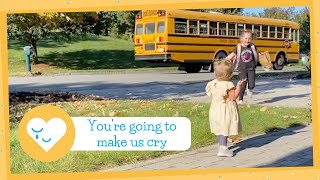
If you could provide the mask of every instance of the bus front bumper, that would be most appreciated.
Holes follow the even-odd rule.
[[[171,57],[171,55],[169,54],[163,54],[161,55],[135,55],[135,61],[145,61],[158,62],[160,61],[165,62],[170,61]]]

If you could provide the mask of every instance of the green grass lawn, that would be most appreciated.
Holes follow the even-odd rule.
[[[32,69],[34,71],[40,72],[44,75],[61,73],[103,71],[117,71],[126,69],[141,70],[152,70],[160,66],[147,63],[137,62],[134,61],[134,43],[126,40],[117,39],[101,36],[89,36],[85,39],[74,39],[70,42],[60,42],[52,40],[43,40],[38,42],[38,55],[41,64],[49,65],[49,67],[43,66],[38,66]],[[18,76],[22,75],[26,72],[25,59],[23,52],[23,47],[29,44],[18,41],[8,40],[9,76]],[[167,67],[165,68],[161,67],[155,69],[176,69],[176,67]]]
[[[113,100],[103,101],[96,101],[91,100],[80,102],[63,102],[54,104],[64,109],[64,110],[74,117],[87,116],[96,117],[116,116],[135,117],[168,117],[177,116],[189,118],[192,124],[192,145],[190,150],[196,148],[216,143],[216,138],[210,132],[208,117],[208,112],[210,104],[202,103],[181,102],[161,101],[143,101],[139,100],[133,101],[117,101]],[[10,140],[11,154],[11,173],[32,173],[55,172],[71,172],[94,171],[103,166],[112,167],[135,162],[174,153],[174,152],[142,151],[125,151],[117,152],[113,151],[95,152],[70,152],[63,158],[55,162],[49,163],[43,163],[32,159],[26,155],[19,145],[17,134],[17,128],[18,124],[15,117],[11,117],[11,136]],[[261,108],[261,106],[244,106],[240,106],[240,114],[243,126],[243,131],[239,136],[244,137],[251,135],[270,132],[277,130],[299,125],[311,123],[311,113],[309,109],[295,108],[283,108],[269,107],[266,109]],[[21,106],[28,107],[27,103],[18,105]]]

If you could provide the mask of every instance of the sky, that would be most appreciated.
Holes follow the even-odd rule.
[[[243,12],[246,13],[258,13],[263,12],[263,9],[265,8],[245,8]],[[303,9],[305,7],[295,7],[296,11],[299,11]],[[282,7],[285,8],[289,8],[287,7]]]

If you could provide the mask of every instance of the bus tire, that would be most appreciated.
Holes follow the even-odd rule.
[[[227,55],[224,51],[220,51],[215,57],[214,59],[222,59],[226,57],[227,57]]]
[[[286,63],[286,61],[285,56],[281,53],[282,54],[278,54],[276,60],[273,64],[273,69],[276,70],[282,70]]]
[[[222,59],[226,57],[227,57],[227,55],[224,51],[220,51],[215,57],[214,59]],[[211,63],[211,65],[210,72],[214,72],[214,63],[215,62]]]
[[[202,68],[202,65],[198,64],[185,64],[185,71],[188,73],[199,73]]]

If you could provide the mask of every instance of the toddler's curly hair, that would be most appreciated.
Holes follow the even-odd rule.
[[[230,60],[222,59],[220,60],[215,60],[214,65],[215,78],[220,81],[230,81],[233,76],[233,62]]]

